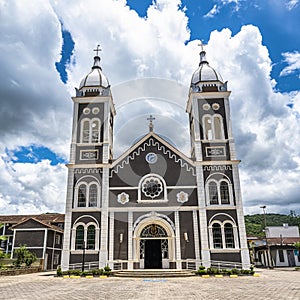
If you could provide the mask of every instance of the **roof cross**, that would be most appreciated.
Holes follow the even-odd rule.
[[[149,123],[149,131],[152,132],[154,127],[152,121],[155,120],[155,116],[154,118],[151,114],[148,119],[147,117],[147,120],[151,121]]]
[[[98,56],[98,52],[102,51],[101,50],[100,45],[97,45],[97,48],[92,51],[95,51],[96,52],[96,56]]]
[[[201,41],[202,42],[197,45],[201,47],[201,52],[205,50],[204,49],[203,47],[208,45],[206,44],[205,44]]]

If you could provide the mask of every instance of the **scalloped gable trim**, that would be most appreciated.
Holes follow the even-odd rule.
[[[146,148],[152,146],[156,147],[159,151],[161,151],[171,159],[173,159],[176,163],[180,163],[181,167],[186,169],[186,171],[191,172],[192,172],[193,176],[196,176],[196,172],[194,167],[190,166],[188,163],[183,161],[181,157],[177,158],[178,154],[177,155],[163,145],[159,144],[161,143],[152,137],[147,141],[146,141],[141,145],[134,151],[120,162],[120,163],[115,165],[111,171],[110,177],[112,177],[113,173],[118,174],[119,170],[124,168],[125,166],[129,164],[129,162],[133,160],[143,152],[146,151]]]

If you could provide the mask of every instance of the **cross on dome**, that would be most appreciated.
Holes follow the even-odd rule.
[[[100,45],[97,45],[97,48],[92,51],[95,51],[96,52],[96,56],[98,56],[98,52],[102,51],[102,48],[101,50]]]
[[[154,125],[153,125],[152,121],[155,120],[155,116],[154,118],[151,114],[148,119],[147,117],[147,120],[151,121],[149,123],[149,131],[152,132],[153,132]]]
[[[200,43],[197,45],[201,47],[201,52],[205,51],[204,50],[204,46],[207,46],[207,44],[202,43],[202,40],[201,43]]]

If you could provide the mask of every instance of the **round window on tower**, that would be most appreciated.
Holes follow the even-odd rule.
[[[150,176],[152,177],[148,177],[143,181],[142,186],[142,191],[146,197],[152,198],[152,199],[156,198],[162,193],[163,189],[163,184],[159,178],[154,176]]]
[[[83,114],[88,115],[90,112],[90,108],[87,107],[83,109]]]

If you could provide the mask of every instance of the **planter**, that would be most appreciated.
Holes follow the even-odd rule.
[[[40,271],[40,268],[38,267],[30,267],[28,268],[20,268],[5,270],[0,270],[0,276],[13,276],[25,274],[36,273]]]

